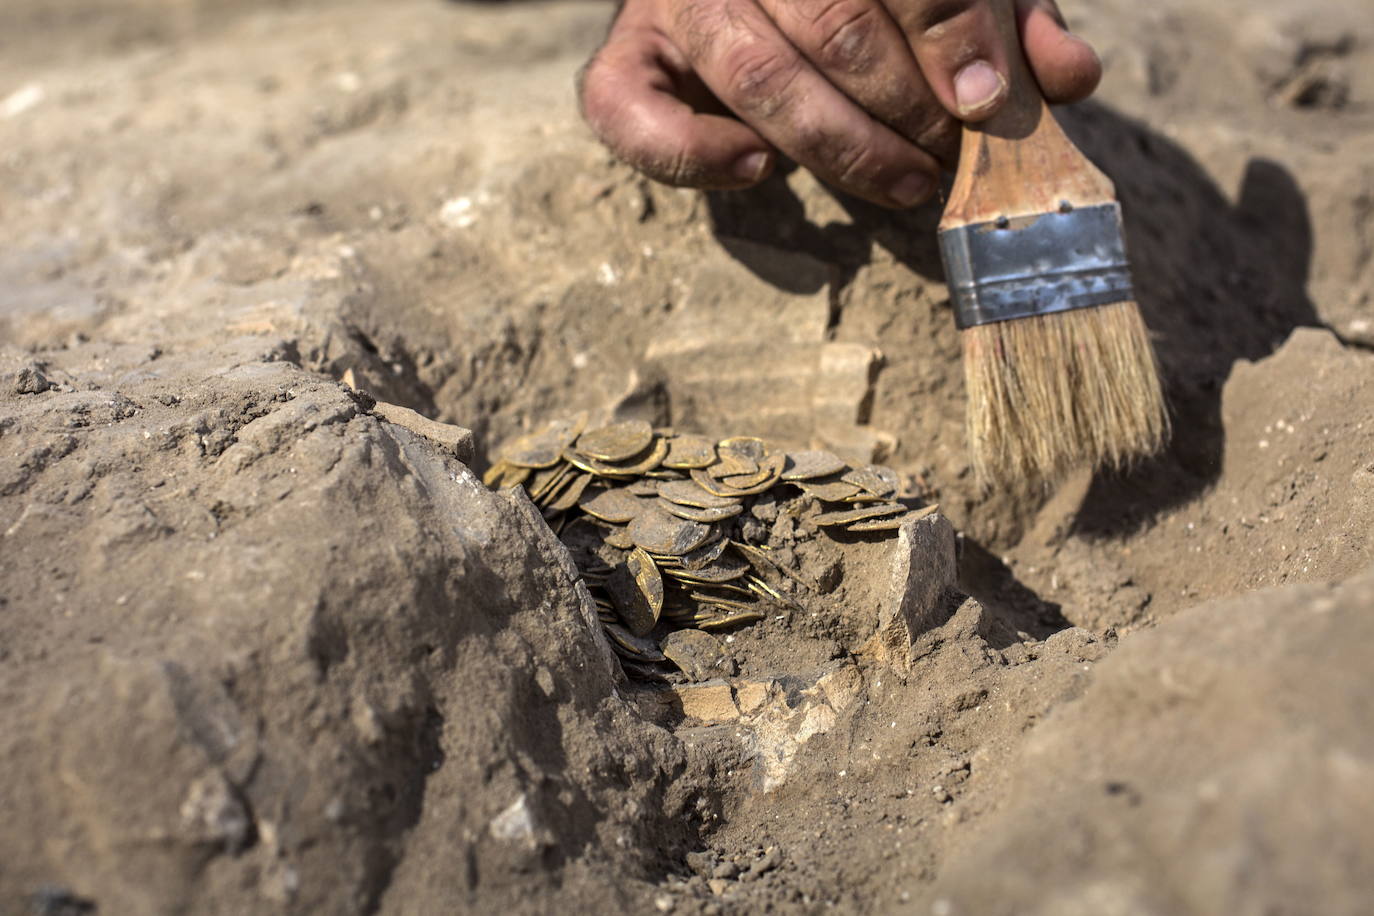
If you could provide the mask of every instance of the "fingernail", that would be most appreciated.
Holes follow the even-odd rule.
[[[910,173],[899,180],[889,188],[888,193],[892,200],[903,207],[911,207],[922,201],[928,197],[933,187],[931,180],[926,176],[920,173]]]
[[[739,179],[754,183],[762,179],[768,170],[771,158],[769,152],[758,151],[744,155],[735,161],[733,168],[733,174]]]
[[[1005,93],[1007,82],[987,61],[975,60],[962,68],[956,75],[954,79],[955,100],[961,114],[972,114],[984,109],[998,100]]]

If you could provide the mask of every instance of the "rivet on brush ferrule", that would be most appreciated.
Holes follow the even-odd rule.
[[[1003,218],[946,229],[938,235],[958,328],[1132,300],[1134,296],[1125,252],[1119,204],[1111,203],[1011,218]]]

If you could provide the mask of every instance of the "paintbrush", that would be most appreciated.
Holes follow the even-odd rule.
[[[967,399],[967,432],[974,471],[983,485],[1015,486],[1023,482],[1047,483],[1078,466],[1121,467],[1159,450],[1168,437],[1169,424],[1152,347],[1134,297],[1124,246],[1120,209],[1112,182],[1074,145],[1054,119],[1021,53],[1012,0],[994,0],[1010,63],[1009,99],[991,119],[964,127],[958,169],[940,225],[940,246],[962,342]]]

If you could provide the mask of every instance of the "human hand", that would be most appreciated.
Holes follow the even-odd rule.
[[[605,42],[581,74],[580,99],[585,119],[613,153],[647,175],[669,184],[712,189],[752,187],[770,174],[780,152],[838,188],[886,207],[911,207],[927,199],[936,189],[941,165],[952,166],[958,149],[961,121],[980,121],[994,114],[1007,97],[1007,51],[999,32],[992,0],[625,0]],[[1057,104],[1089,96],[1101,77],[1101,64],[1090,46],[1067,31],[1053,0],[1014,0],[1022,48],[1046,99]]]

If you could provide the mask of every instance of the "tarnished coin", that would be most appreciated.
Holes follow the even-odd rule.
[[[635,660],[651,662],[661,662],[666,660],[653,640],[636,636],[627,629],[614,623],[604,623],[603,628],[609,637],[612,648],[619,654]]]
[[[894,531],[900,529],[906,519],[901,516],[889,516],[873,519],[858,521],[845,526],[844,530],[857,533],[883,531]]]
[[[889,467],[881,465],[868,465],[863,469],[871,472],[883,482],[883,489],[880,494],[890,498],[896,495],[900,487],[900,479],[896,471]]]
[[[607,579],[606,587],[617,612],[631,633],[637,636],[646,636],[656,624],[663,607],[664,592],[662,579],[651,558],[641,548],[636,548],[628,554],[624,563],[617,567]]]
[[[690,472],[691,480],[708,493],[716,497],[734,500],[739,494],[738,490],[710,476],[707,471],[700,469],[694,469]]]
[[[932,504],[902,515],[858,521],[847,525],[846,530],[856,532],[864,532],[896,530],[908,521],[922,518],[932,514],[938,510],[938,504]]]
[[[663,465],[669,468],[686,469],[707,467],[716,460],[715,445],[706,437],[694,435],[678,435],[671,438],[669,452],[663,461]]]
[[[641,475],[657,468],[669,451],[669,444],[667,440],[660,438],[655,438],[648,447],[638,454],[623,462],[604,462],[597,460],[597,464],[602,466],[610,473],[633,475]]]
[[[717,447],[717,462],[706,469],[706,473],[717,479],[728,476],[755,473],[758,469],[758,462],[747,454],[728,447]]]
[[[852,469],[842,474],[840,479],[845,482],[857,485],[864,490],[882,498],[888,498],[896,493],[896,485],[890,485],[888,480],[876,473],[873,466]]]
[[[747,588],[725,582],[714,582],[710,583],[701,583],[689,589],[689,594],[693,599],[701,601],[714,601],[739,602],[747,606],[752,606],[755,600],[755,595]]]
[[[742,504],[736,504],[732,506],[720,508],[700,508],[681,505],[665,499],[660,498],[657,503],[658,507],[677,517],[700,523],[712,523],[725,520],[740,514],[743,510]]]
[[[823,501],[839,502],[862,491],[858,485],[837,478],[815,480],[795,481],[794,484],[803,490],[806,494]]]
[[[605,521],[619,524],[628,523],[653,503],[633,496],[623,488],[614,488],[584,493],[578,504],[579,508],[587,514]]]
[[[657,491],[659,496],[669,501],[682,505],[705,509],[710,508],[726,508],[738,505],[738,501],[734,498],[715,495],[705,489],[699,484],[691,480],[667,481],[659,483]]]
[[[837,474],[847,469],[847,464],[837,456],[827,451],[812,450],[787,453],[786,464],[780,476],[784,481],[794,481],[807,480]]]
[[[690,680],[697,681],[717,677],[734,675],[737,669],[734,659],[729,655],[721,641],[707,633],[694,629],[681,629],[668,634],[662,641],[661,650],[664,656],[678,667]]]
[[[706,525],[675,517],[650,504],[629,523],[627,530],[634,544],[651,553],[679,557],[703,545],[711,535],[711,528]]]
[[[567,464],[562,462],[550,467],[531,472],[526,487],[531,499],[538,504],[568,475],[572,468]]]
[[[549,467],[557,462],[565,446],[578,436],[586,424],[586,413],[580,413],[572,417],[553,421],[537,432],[524,435],[507,444],[501,453],[502,459],[511,464],[531,468]]]
[[[703,568],[715,562],[724,552],[731,542],[724,538],[720,538],[683,555],[680,559],[682,567],[692,570]]]
[[[659,482],[655,480],[642,478],[626,484],[625,488],[630,494],[640,497],[652,497],[658,495]]]
[[[498,460],[491,465],[483,475],[482,480],[484,485],[488,487],[494,487],[510,466],[503,460]]]
[[[609,462],[623,461],[641,453],[649,446],[654,436],[652,428],[647,422],[640,420],[628,420],[589,430],[581,434],[576,441],[576,447],[579,452],[592,458]]]
[[[548,508],[553,511],[567,511],[576,505],[591,481],[595,479],[593,475],[585,473],[579,473],[561,486],[561,490],[549,492]]]
[[[569,463],[582,470],[610,479],[628,481],[656,470],[668,449],[666,440],[656,439],[651,445],[626,462],[614,463],[600,460],[572,448],[565,449],[563,456]]]
[[[616,527],[607,532],[603,542],[608,546],[622,550],[629,550],[634,548],[634,543],[625,527]]]
[[[752,566],[746,562],[732,557],[733,558],[723,558],[707,566],[695,569],[681,568],[666,571],[669,576],[679,581],[696,584],[703,584],[727,582],[741,578],[752,570]]]
[[[846,525],[850,523],[887,516],[897,515],[907,512],[906,507],[898,503],[886,503],[875,505],[867,506],[819,514],[811,519],[817,526],[825,527],[839,525]]]
[[[530,478],[532,471],[528,468],[515,466],[505,462],[500,462],[488,471],[488,476],[492,476],[492,481],[486,485],[502,489],[523,484]]]
[[[756,462],[762,461],[771,451],[765,441],[757,437],[743,436],[737,436],[721,440],[718,444],[719,449],[727,449],[742,455]]]
[[[634,579],[639,591],[643,595],[656,623],[664,603],[664,585],[659,570],[647,553],[640,548],[634,548],[627,557],[626,566]]]
[[[735,609],[707,620],[701,621],[697,624],[698,628],[704,631],[712,631],[726,629],[763,620],[766,616],[764,612],[754,609]]]
[[[780,453],[763,458],[759,463],[759,470],[752,474],[730,476],[722,479],[722,483],[736,489],[740,495],[754,495],[765,491],[777,483],[785,463],[785,456]]]

